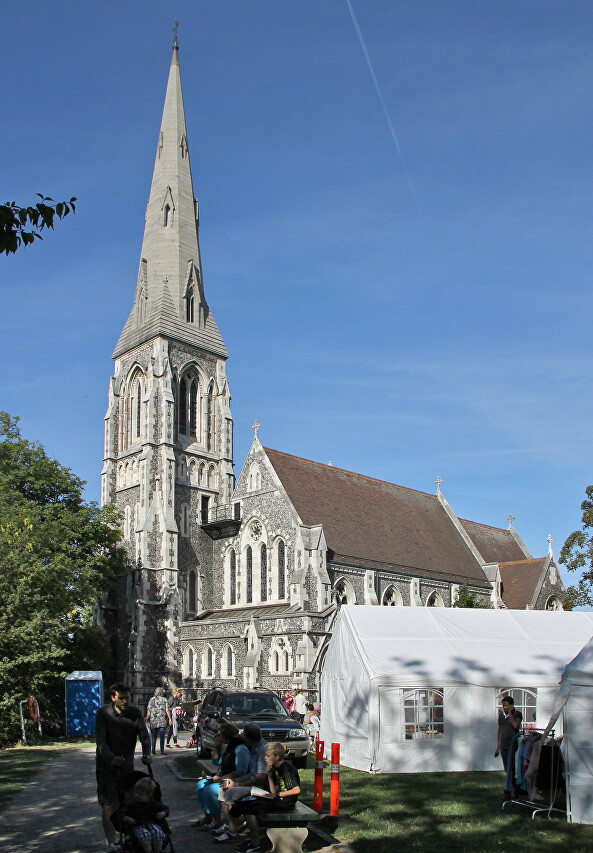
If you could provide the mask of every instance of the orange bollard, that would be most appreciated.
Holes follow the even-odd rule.
[[[323,791],[323,775],[324,763],[323,759],[324,751],[324,742],[317,739],[315,745],[315,770],[314,777],[313,800],[313,810],[320,813],[322,811]]]
[[[337,743],[332,743],[331,754],[330,796],[330,807],[329,816],[339,816],[339,793],[340,783],[339,779],[340,761],[340,745]]]

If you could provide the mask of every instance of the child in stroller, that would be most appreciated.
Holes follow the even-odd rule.
[[[167,848],[173,853],[170,831],[166,818],[170,809],[162,802],[160,787],[153,777],[151,767],[148,773],[136,771],[121,778],[118,782],[118,795],[120,806],[112,816],[112,821],[115,827],[123,836],[122,850],[137,853],[160,853]]]

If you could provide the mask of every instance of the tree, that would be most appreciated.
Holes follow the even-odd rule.
[[[564,604],[565,609],[572,609],[572,606],[583,605],[593,605],[593,484],[585,489],[587,497],[581,504],[582,516],[582,528],[569,535],[561,549],[559,560],[570,572],[585,568],[576,586],[572,586],[567,589]]]
[[[100,508],[94,503],[84,503],[82,496],[83,482],[59,462],[48,457],[41,445],[22,439],[16,418],[0,413],[0,745],[16,741],[19,735],[18,701],[34,694],[39,701],[44,716],[56,721],[63,716],[64,677],[70,670],[101,668],[108,653],[108,641],[92,622],[92,607],[97,597],[128,569],[125,551],[120,543],[119,514],[113,507]]]
[[[478,600],[470,593],[468,584],[464,584],[460,587],[458,596],[452,606],[458,608],[478,608],[481,606]]]
[[[21,245],[26,246],[31,244],[37,239],[43,239],[39,232],[47,228],[53,229],[55,219],[62,219],[71,212],[75,212],[75,204],[77,200],[74,196],[67,202],[53,203],[53,199],[37,194],[41,201],[34,206],[20,207],[14,202],[8,202],[0,206],[0,254],[6,254],[15,253]]]

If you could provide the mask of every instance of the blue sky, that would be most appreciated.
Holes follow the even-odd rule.
[[[258,418],[264,445],[425,491],[441,476],[443,492],[459,516],[503,527],[509,513],[533,554],[544,555],[551,532],[557,553],[567,534],[578,526],[584,487],[593,481],[590,452],[592,415],[591,272],[593,265],[593,47],[593,6],[588,2],[472,0],[351,0],[380,92],[384,109],[345,0],[198,0],[88,3],[25,1],[3,5],[0,45],[8,71],[0,94],[4,131],[0,136],[1,199],[31,204],[37,191],[59,199],[78,196],[78,211],[35,246],[0,262],[0,339],[4,369],[0,378],[0,407],[22,418],[22,430],[87,481],[87,497],[98,499],[103,424],[113,348],[132,304],[143,225],[168,69],[173,18],[179,18],[180,60],[195,189],[200,201],[205,292],[229,350],[237,474],[252,437],[251,424]]]

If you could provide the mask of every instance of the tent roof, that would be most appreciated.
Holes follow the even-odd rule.
[[[349,632],[358,647],[360,659],[370,678],[382,684],[407,686],[430,685],[434,687],[464,683],[502,688],[556,686],[564,667],[593,635],[593,612],[554,612],[472,609],[357,606],[342,606],[331,643],[340,641],[342,631]]]
[[[563,675],[563,681],[567,681],[573,684],[593,685],[593,636],[573,659],[566,665]]]

